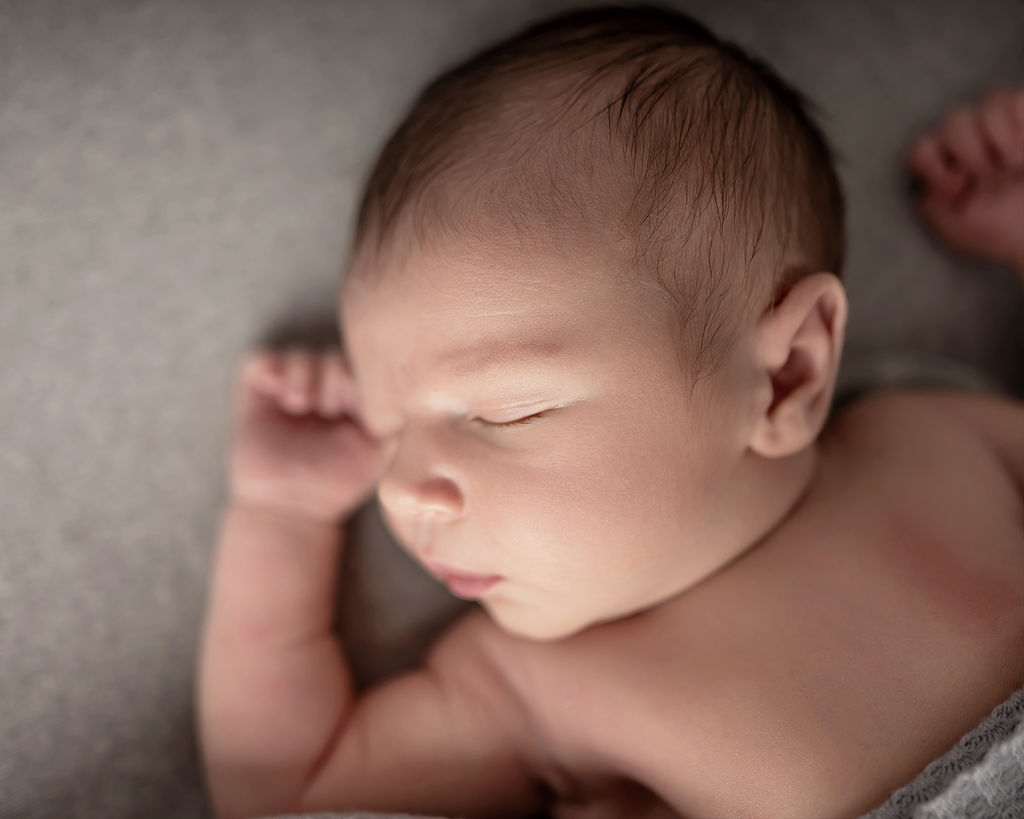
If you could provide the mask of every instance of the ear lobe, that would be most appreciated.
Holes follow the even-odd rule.
[[[757,329],[756,353],[761,385],[761,398],[750,448],[764,457],[777,458],[793,454],[809,445],[819,433],[827,417],[842,349],[848,306],[844,288],[838,278],[830,273],[817,273],[799,280],[761,319]]]

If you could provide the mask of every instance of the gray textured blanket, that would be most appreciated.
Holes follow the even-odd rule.
[[[894,792],[884,804],[867,814],[861,819],[986,819],[1024,817],[1024,687],[994,709],[988,717],[945,754],[931,763],[910,783]]]
[[[1021,819],[1024,815],[1024,688],[1020,688],[996,707],[985,720],[964,736],[945,754],[932,762],[911,782],[894,792],[886,802],[858,819]],[[356,813],[277,816],[265,819],[429,819],[401,814]]]

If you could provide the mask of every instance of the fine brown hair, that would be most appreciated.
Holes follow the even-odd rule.
[[[748,308],[775,301],[800,277],[820,270],[842,275],[844,203],[831,146],[812,118],[813,104],[762,61],[681,12],[654,5],[586,7],[532,25],[445,72],[425,88],[383,148],[366,183],[356,222],[355,247],[371,242],[379,251],[406,224],[418,242],[430,242],[432,236],[466,235],[484,240],[496,231],[540,231],[628,248],[624,263],[632,277],[656,283],[672,302],[680,336],[679,349],[692,376],[712,368],[731,341],[741,312],[728,309],[736,295]]]

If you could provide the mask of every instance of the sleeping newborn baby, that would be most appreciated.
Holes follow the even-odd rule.
[[[344,351],[257,351],[240,368],[230,482],[204,627],[198,695],[202,750],[212,800],[220,817],[357,809],[465,817],[767,817],[820,819],[854,816],[884,801],[1024,683],[1024,409],[1000,396],[920,389],[877,390],[830,413],[848,312],[842,283],[843,201],[828,146],[800,96],[763,63],[677,12],[645,8],[579,10],[535,26],[446,73],[430,85],[386,144],[366,186],[339,302]],[[331,625],[343,522],[375,489],[389,527],[409,554],[458,596],[480,602],[433,645],[422,667],[358,694]],[[1024,92],[999,91],[958,112],[910,151],[927,220],[951,245],[1024,270]]]

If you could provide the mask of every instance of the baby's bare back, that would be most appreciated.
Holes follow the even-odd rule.
[[[853,816],[876,805],[954,743],[1024,681],[1024,508],[1020,484],[1024,452],[1024,410],[1002,399],[961,394],[894,391],[867,396],[838,414],[822,437],[820,468],[812,489],[785,523],[732,565],[663,606],[555,643],[528,643],[491,632],[508,658],[503,673],[527,706],[537,737],[540,773],[558,795],[558,817],[779,816],[787,819]]]

